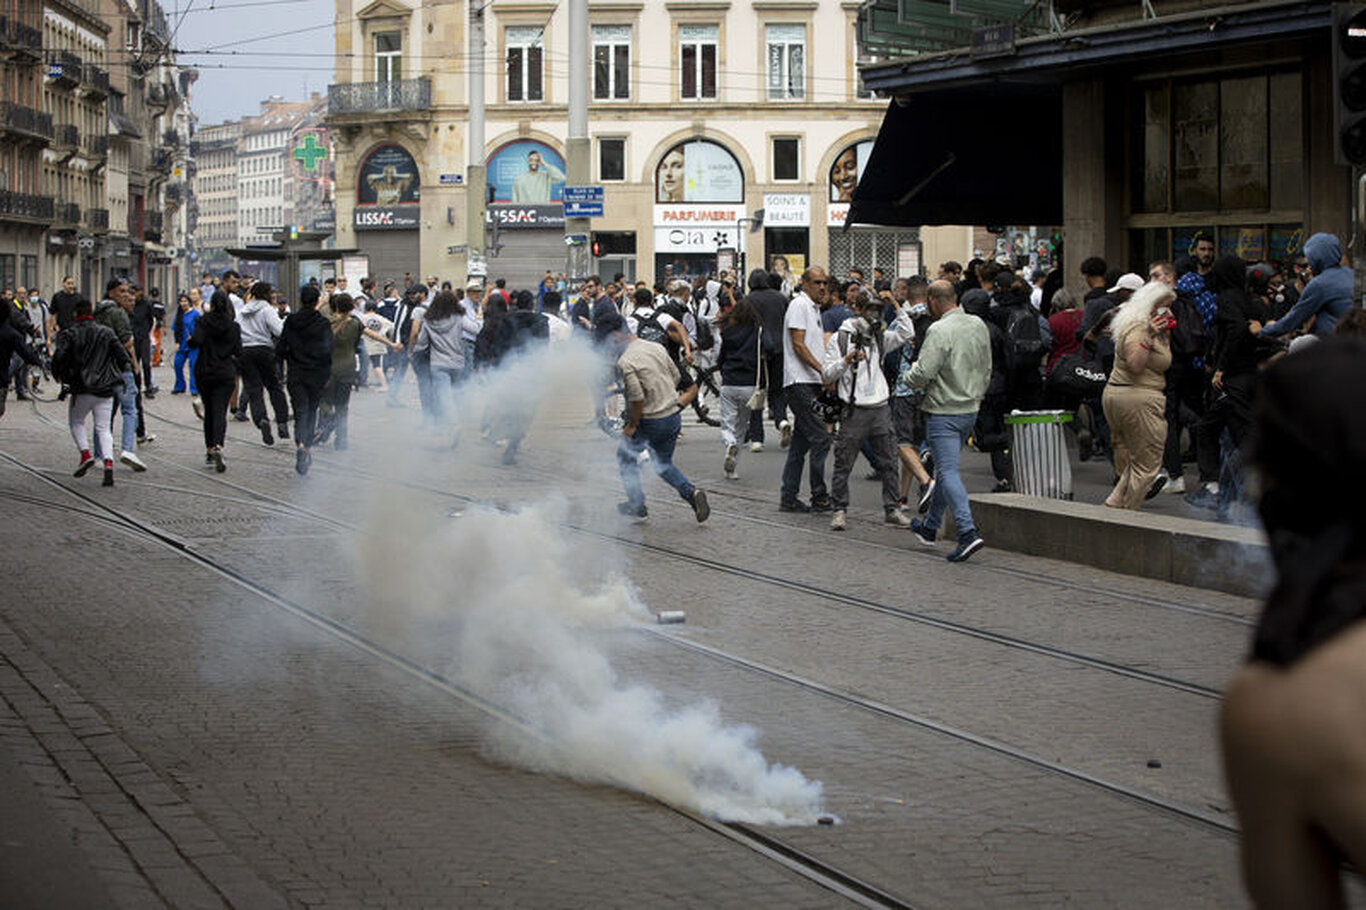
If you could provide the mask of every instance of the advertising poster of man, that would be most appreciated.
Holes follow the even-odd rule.
[[[744,180],[740,165],[731,152],[719,144],[705,140],[694,140],[674,146],[662,157],[656,173],[656,202],[663,204],[676,203],[737,203],[743,201]]]
[[[411,154],[402,147],[394,144],[385,144],[376,147],[367,155],[358,171],[357,192],[357,205],[391,206],[410,204],[419,204],[420,200],[420,178],[417,166]]]
[[[833,202],[851,202],[857,183],[861,178],[872,151],[874,144],[872,140],[865,140],[845,148],[836,158],[831,168],[829,181],[830,189],[829,200]]]
[[[488,158],[486,169],[489,201],[495,203],[512,203],[526,205],[543,205],[562,201],[565,178],[565,163],[562,156],[546,144],[532,140],[517,140],[501,147]]]

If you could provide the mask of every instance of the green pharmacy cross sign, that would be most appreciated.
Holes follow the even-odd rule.
[[[299,176],[318,180],[322,176],[319,172],[319,163],[329,157],[329,152],[324,143],[320,141],[320,133],[311,131],[306,133],[297,134],[291,152],[291,158],[302,166]]]

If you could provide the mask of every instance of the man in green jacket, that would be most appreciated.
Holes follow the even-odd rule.
[[[958,534],[956,547],[946,558],[952,562],[963,562],[985,545],[976,529],[959,469],[960,450],[973,430],[980,405],[991,378],[992,361],[988,328],[982,320],[961,310],[952,283],[940,280],[928,286],[928,308],[936,320],[928,329],[917,360],[902,378],[909,387],[927,389],[922,407],[926,415],[926,438],[936,466],[936,485],[925,520],[912,520],[911,529],[921,544],[933,548],[946,510],[951,508]]]

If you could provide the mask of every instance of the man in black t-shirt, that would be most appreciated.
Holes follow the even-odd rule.
[[[140,376],[144,396],[149,399],[155,398],[156,392],[151,370],[152,362],[151,335],[155,320],[152,304],[142,288],[135,285],[136,298],[130,317],[135,353],[141,367]]]
[[[50,312],[49,316],[48,337],[55,337],[56,333],[74,323],[75,319],[75,308],[78,302],[85,298],[77,291],[77,285],[74,277],[68,275],[63,279],[61,289],[55,294],[49,303]]]

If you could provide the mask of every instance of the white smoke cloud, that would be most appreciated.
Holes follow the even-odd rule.
[[[654,618],[630,582],[616,571],[622,554],[600,540],[585,548],[562,525],[570,508],[602,515],[601,503],[572,501],[572,488],[553,493],[540,487],[534,506],[504,511],[473,506],[454,518],[414,494],[396,495],[391,488],[374,497],[366,522],[368,543],[357,552],[359,575],[367,586],[374,620],[390,636],[437,644],[451,655],[448,666],[437,668],[465,688],[522,719],[522,725],[491,722],[484,744],[489,756],[533,770],[636,791],[722,820],[777,825],[815,823],[821,812],[822,786],[792,768],[768,761],[757,746],[759,733],[751,726],[726,723],[714,701],[672,706],[654,687],[621,678],[611,661],[611,641]],[[525,359],[506,374],[465,395],[461,411],[465,429],[457,458],[490,456],[487,446],[470,451],[464,443],[489,394],[498,402],[500,384],[534,382],[550,398],[576,392],[572,415],[586,417],[589,380],[583,355],[560,345],[545,357]],[[611,443],[599,436],[594,457],[610,465]],[[582,464],[572,452],[556,455]]]

